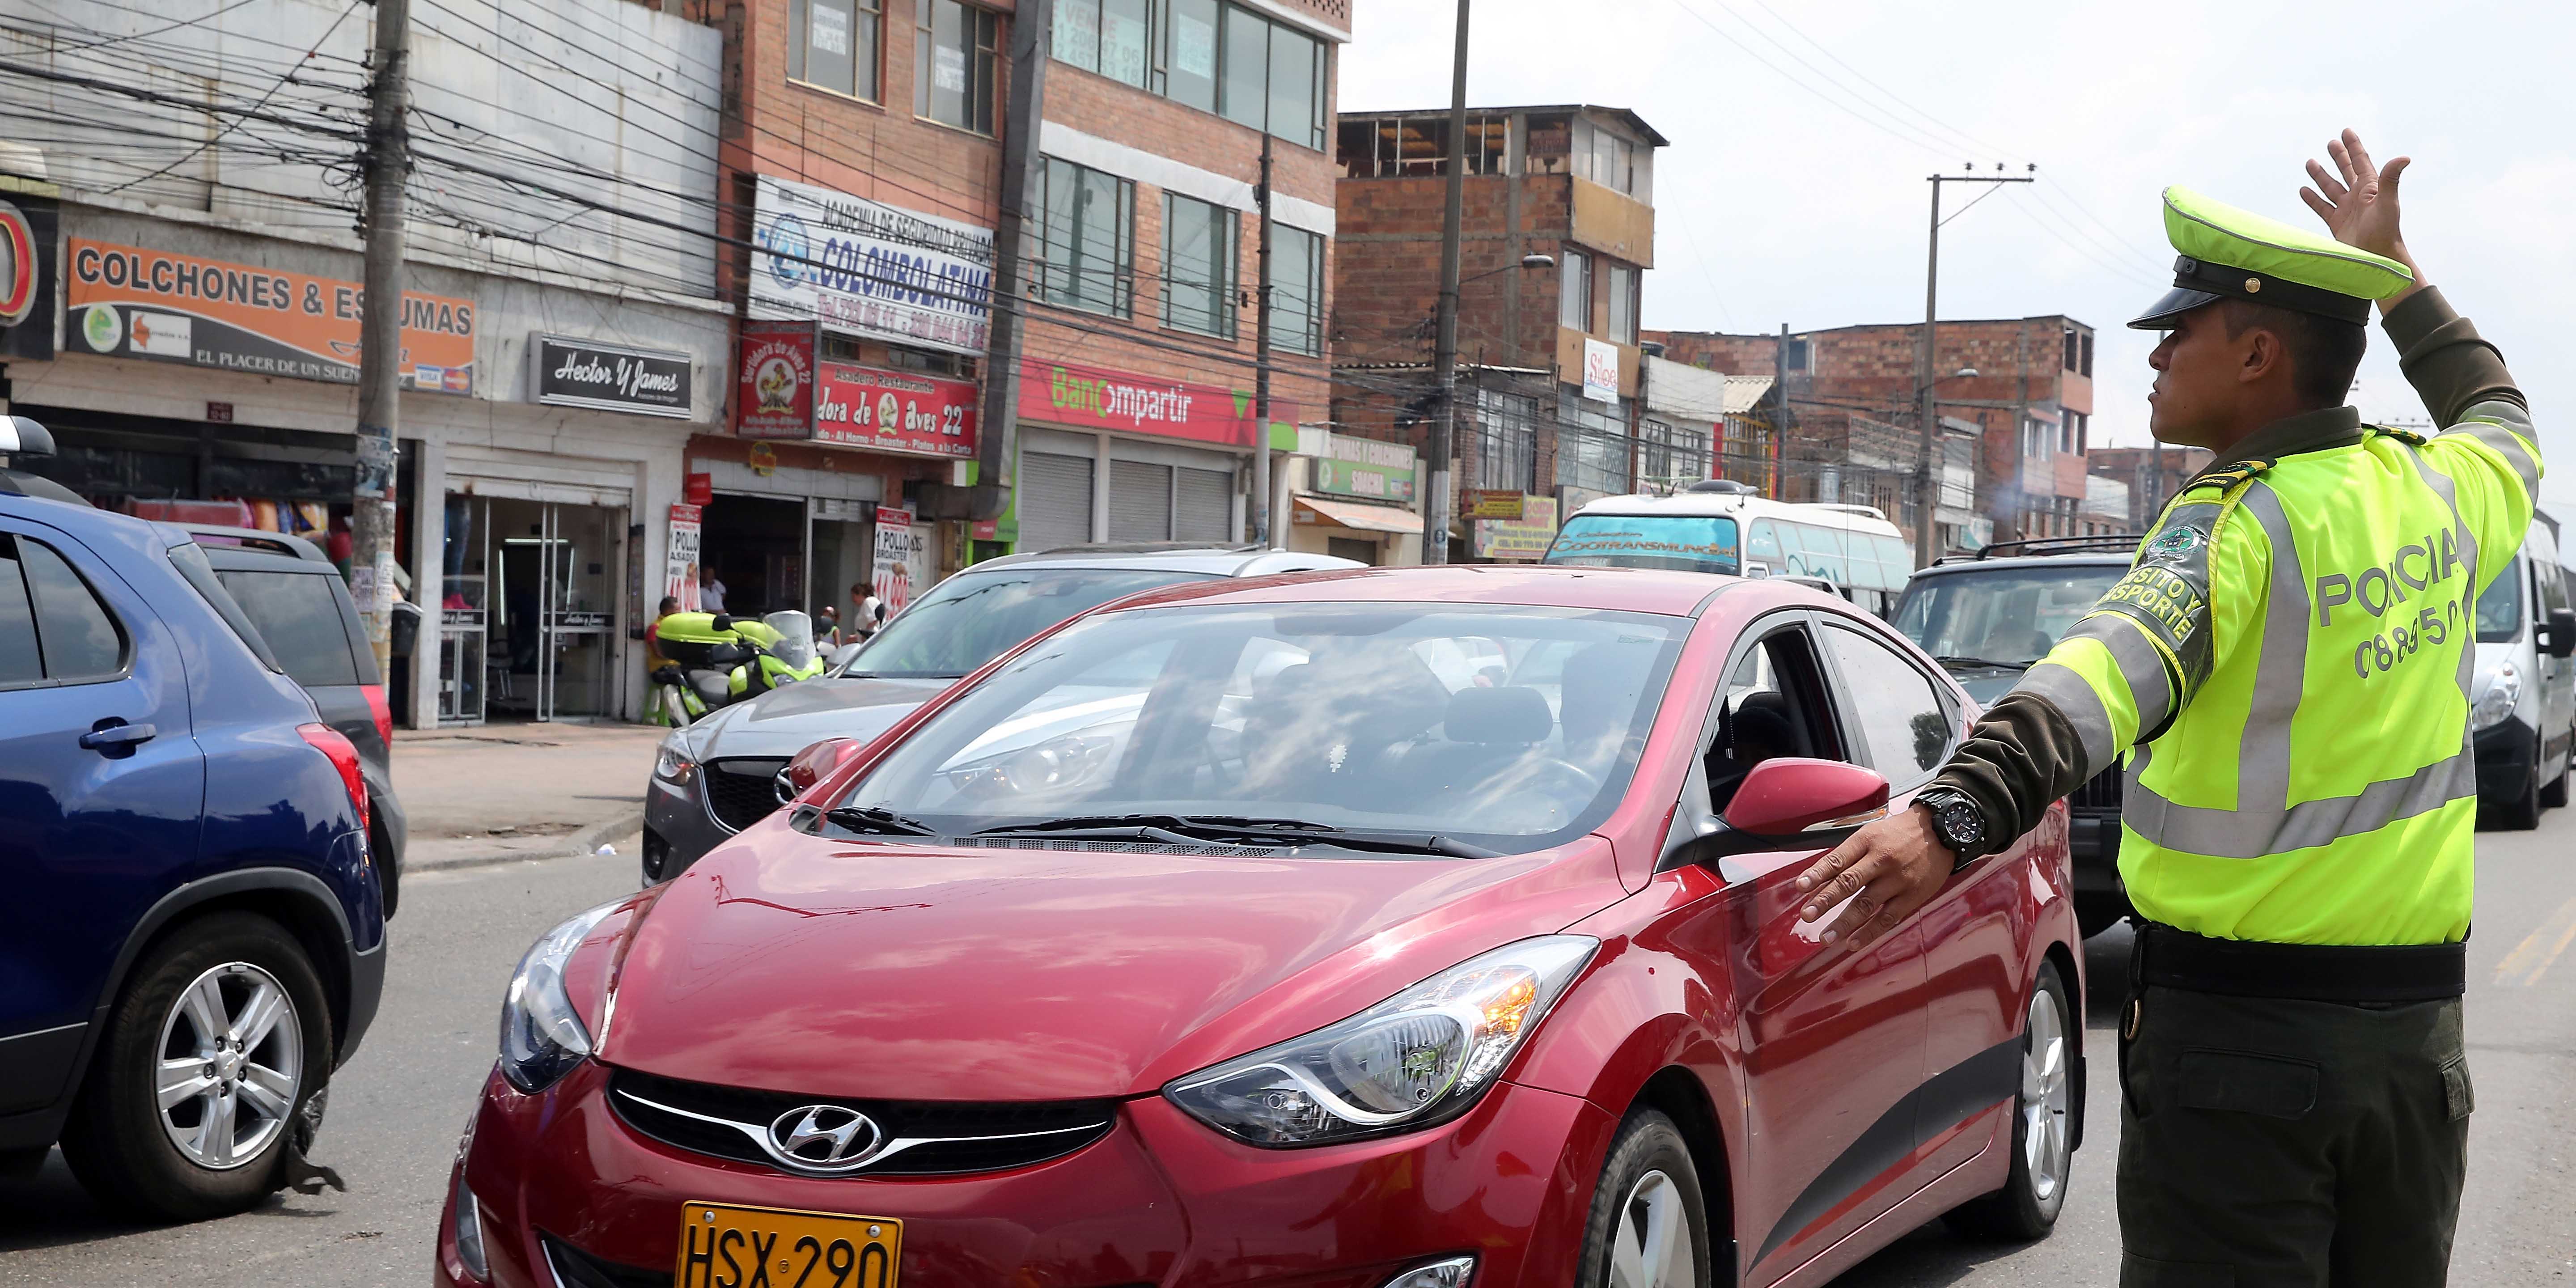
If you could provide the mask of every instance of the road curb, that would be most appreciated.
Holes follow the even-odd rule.
[[[453,857],[425,857],[416,860],[407,855],[402,871],[406,874],[488,866],[524,861],[545,860],[591,854],[603,843],[641,830],[645,812],[640,805],[601,822],[590,825],[553,840],[552,844],[538,848]]]

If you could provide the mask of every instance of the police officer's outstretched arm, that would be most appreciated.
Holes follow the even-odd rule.
[[[2379,301],[2384,327],[2398,351],[2401,366],[2442,432],[2423,448],[2424,458],[2453,481],[2462,518],[2482,551],[2497,552],[2478,561],[2479,590],[2500,571],[2528,527],[2543,465],[2526,397],[2515,387],[2498,351],[2429,284],[2404,243],[2399,216],[2399,183],[2411,159],[2402,156],[2378,167],[2357,135],[2348,129],[2328,146],[2334,170],[2311,159],[2306,170],[2315,184],[2300,194],[2340,242],[2398,261],[2416,271],[2413,287]]]

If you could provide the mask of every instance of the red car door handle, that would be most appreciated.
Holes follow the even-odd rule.
[[[121,723],[93,730],[80,736],[79,745],[86,749],[105,751],[127,748],[153,739],[158,733],[154,725],[143,723]]]

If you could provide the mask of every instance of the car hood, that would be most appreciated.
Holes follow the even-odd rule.
[[[706,731],[696,736],[699,759],[743,756],[790,756],[819,740],[834,737],[872,739],[956,681],[945,679],[852,679],[820,678],[787,685],[746,702],[721,708],[697,726]]]
[[[1624,896],[1607,841],[1589,837],[1552,852],[1484,860],[1341,857],[1290,859],[1196,856],[1169,850],[1084,852],[854,843],[804,836],[773,817],[689,867],[631,932],[599,1054],[608,1063],[705,1083],[854,1098],[953,1100],[1068,1099],[1144,1095],[1183,1073],[1338,1020],[1477,952],[1562,927]]]

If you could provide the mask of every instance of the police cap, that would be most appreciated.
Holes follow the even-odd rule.
[[[2214,200],[2177,186],[2163,191],[2163,220],[2170,242],[2178,252],[2173,289],[2128,325],[2135,329],[2171,330],[2186,312],[2225,298],[2241,298],[2360,325],[2368,322],[2372,301],[2397,294],[2412,284],[2412,272],[2403,264]]]

